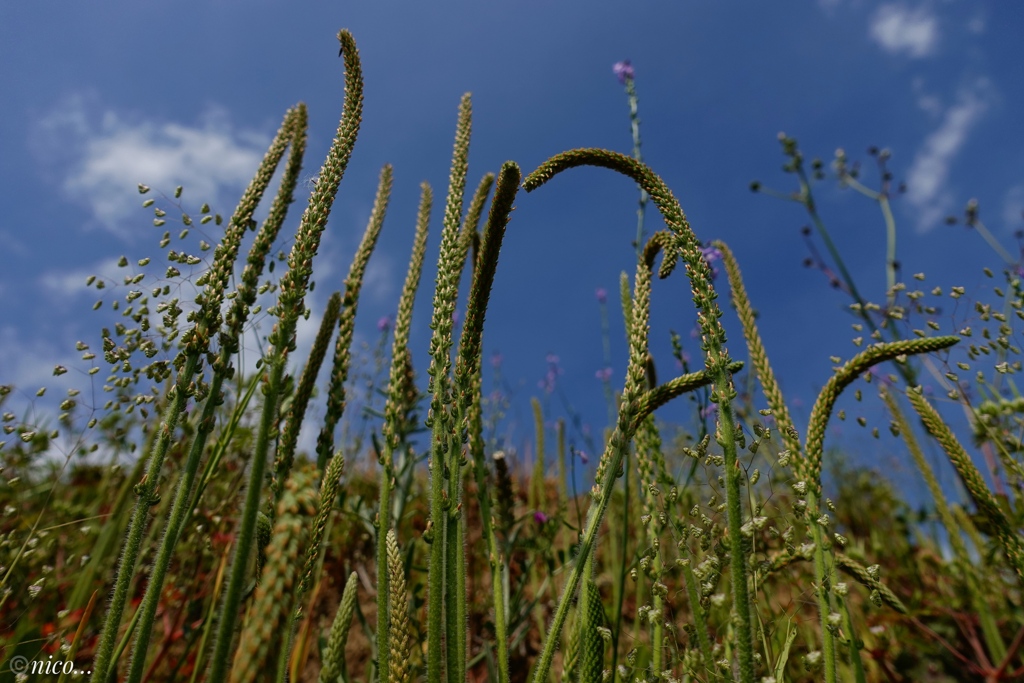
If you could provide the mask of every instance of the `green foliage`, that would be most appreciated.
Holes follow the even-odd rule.
[[[946,336],[923,292],[896,281],[894,226],[883,154],[878,153],[883,186],[870,190],[840,153],[834,165],[836,180],[878,203],[887,229],[886,308],[864,300],[845,267],[813,199],[813,185],[826,177],[818,160],[806,168],[795,138],[781,137],[787,170],[800,186],[793,198],[808,211],[835,264],[833,277],[852,298],[858,354],[836,366],[817,399],[802,443],[773,372],[737,260],[726,243],[701,244],[667,184],[640,160],[635,85],[626,83],[634,126],[634,158],[594,148],[558,154],[524,179],[529,192],[571,167],[596,164],[622,173],[642,187],[638,237],[643,235],[643,205],[649,196],[669,227],[640,245],[632,289],[621,279],[630,359],[613,421],[588,494],[569,495],[564,424],[559,420],[557,480],[544,467],[545,416],[535,401],[537,458],[531,474],[484,436],[481,354],[489,296],[522,175],[513,161],[484,176],[463,216],[471,111],[468,93],[461,102],[440,242],[426,393],[418,389],[409,341],[412,310],[422,271],[433,193],[425,183],[389,360],[383,335],[370,361],[359,359],[353,340],[360,287],[386,213],[393,171],[384,166],[369,223],[343,287],[329,298],[319,333],[297,381],[287,374],[321,236],[361,121],[362,76],[354,40],[341,31],[347,93],[338,132],[301,219],[284,275],[259,285],[292,198],[306,142],[305,106],[290,110],[201,276],[188,331],[178,333],[179,300],[160,302],[165,324],[149,329],[147,299],[129,291],[123,315],[140,326],[103,331],[111,402],[86,417],[81,392],[69,391],[56,427],[4,411],[0,464],[0,612],[5,656],[41,659],[58,652],[92,662],[93,680],[228,680],[413,681],[519,680],[606,681],[1010,680],[1024,669],[1024,512],[1019,415],[1024,405],[1008,377],[1021,370],[1011,321],[1024,318],[1019,264],[1007,263],[1002,309],[977,302],[978,341],[966,320]],[[915,518],[891,483],[876,473],[830,463],[824,442],[840,393],[874,385],[892,419],[889,432],[906,446],[929,488],[941,534],[926,509]],[[648,341],[652,279],[658,253],[662,279],[682,260],[702,333],[703,366],[690,370],[675,339],[682,374],[658,384]],[[368,446],[350,434],[335,448],[335,428],[347,415],[355,374],[390,361],[386,386],[370,388],[386,399]],[[984,473],[917,380],[923,368],[946,382],[946,397],[970,415],[971,444],[988,456]],[[286,148],[290,153],[278,195],[249,252],[237,291],[227,292],[245,231]],[[748,352],[744,362],[727,351],[710,261],[721,258]],[[272,296],[270,345],[252,377],[241,374],[240,337],[261,309],[259,296]],[[338,328],[316,453],[296,451],[333,329]],[[682,396],[701,396],[703,432],[657,423],[653,411]],[[938,443],[967,494],[943,491],[923,439]],[[994,375],[975,374],[984,400],[972,402],[959,376],[992,355]],[[457,345],[452,315],[469,262],[469,306]],[[768,408],[733,382],[748,363]],[[417,442],[423,400],[429,401],[427,451]],[[925,318],[927,329],[905,329],[910,313]],[[176,251],[172,260],[197,266],[203,259]],[[204,204],[200,224],[223,221]],[[966,221],[987,237],[974,206]],[[167,356],[135,369],[136,355]],[[159,385],[131,396],[143,376]],[[492,185],[495,189],[485,225],[478,229]],[[0,408],[14,390],[1,386]],[[97,357],[79,341],[86,362]]]

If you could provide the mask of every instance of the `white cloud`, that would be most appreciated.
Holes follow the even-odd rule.
[[[49,166],[60,169],[57,179],[63,191],[71,198],[89,207],[96,225],[122,238],[132,233],[132,228],[149,218],[139,209],[138,182],[169,193],[178,185],[185,186],[188,197],[198,203],[203,201],[232,207],[254,173],[269,142],[269,137],[258,133],[235,130],[224,111],[212,106],[195,126],[146,120],[129,120],[124,116],[108,109],[99,114],[95,96],[78,95],[68,99],[41,120],[33,133],[37,150],[43,153]]]
[[[922,7],[911,9],[902,4],[887,4],[879,8],[872,19],[869,29],[869,36],[887,52],[894,54],[903,53],[912,58],[921,58],[932,54],[937,48],[940,36],[938,21],[929,9]]]
[[[71,296],[88,291],[86,283],[88,277],[94,275],[105,280],[111,280],[115,282],[124,275],[124,271],[118,267],[118,258],[111,257],[96,262],[89,266],[71,270],[63,269],[48,270],[39,276],[39,282],[48,293],[56,300],[66,300]]]
[[[1003,218],[1008,230],[1014,230],[1024,228],[1024,221],[1022,221],[1022,213],[1024,213],[1024,183],[1021,183],[1009,189],[1004,199],[1003,210]]]
[[[940,117],[943,112],[942,104],[939,98],[933,94],[929,93],[925,90],[924,79],[920,77],[915,77],[912,82],[912,91],[916,98],[916,103],[918,107],[933,117],[936,118]]]
[[[907,176],[907,198],[911,205],[919,211],[918,227],[919,231],[931,230],[952,207],[952,200],[948,190],[950,165],[966,141],[968,135],[989,106],[991,88],[987,81],[980,79],[970,86],[960,90],[955,103],[944,113],[940,127],[929,135],[915,157]]]

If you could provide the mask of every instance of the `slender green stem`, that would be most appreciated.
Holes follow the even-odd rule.
[[[143,479],[135,488],[137,499],[129,526],[128,534],[119,566],[110,607],[105,620],[93,666],[93,680],[105,681],[109,672],[116,670],[116,661],[113,657],[121,620],[142,542],[150,507],[155,502],[154,493],[159,480],[163,462],[169,447],[171,436],[185,407],[188,396],[188,386],[199,365],[199,354],[189,356],[180,374],[162,423]]]

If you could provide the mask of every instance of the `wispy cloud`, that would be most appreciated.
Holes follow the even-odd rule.
[[[936,51],[940,38],[939,23],[937,17],[925,6],[912,9],[901,3],[884,5],[876,11],[870,23],[869,36],[886,51],[892,54],[904,54],[912,58],[921,58],[931,55]]]
[[[990,84],[984,79],[979,79],[967,87],[961,88],[957,95],[956,102],[945,111],[938,129],[929,135],[915,157],[907,176],[907,199],[918,212],[918,230],[923,232],[932,229],[951,209],[953,201],[948,188],[951,163],[965,143],[970,132],[988,108],[992,97]]]
[[[196,202],[208,201],[232,206],[257,168],[269,139],[266,135],[235,129],[224,109],[211,106],[196,125],[135,119],[97,105],[95,96],[77,95],[69,98],[40,120],[33,132],[37,147],[50,168],[59,168],[57,181],[68,197],[87,206],[91,211],[95,225],[123,238],[132,233],[132,226],[145,219],[139,209],[138,182],[169,192],[181,184]]]
[[[115,281],[125,273],[118,266],[119,258],[111,257],[103,259],[85,267],[70,270],[66,269],[54,269],[43,272],[39,277],[39,281],[45,291],[54,299],[66,300],[71,296],[88,292],[86,283],[87,278],[94,275],[104,280]]]
[[[1003,217],[1007,230],[1014,230],[1024,228],[1024,220],[1022,220],[1022,214],[1024,214],[1024,183],[1021,183],[1008,190],[1004,199],[1003,208]]]

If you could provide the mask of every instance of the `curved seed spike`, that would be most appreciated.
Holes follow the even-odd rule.
[[[280,281],[277,309],[280,317],[268,339],[273,348],[269,360],[269,379],[257,444],[251,461],[249,479],[238,531],[238,538],[223,604],[220,612],[209,680],[222,681],[226,678],[234,629],[240,605],[248,558],[252,548],[256,517],[258,512],[271,430],[277,411],[287,355],[295,349],[295,332],[312,272],[312,261],[317,251],[340,183],[345,171],[361,122],[363,91],[361,67],[354,39],[346,29],[337,34],[345,60],[345,101],[337,133],[319,174],[317,182],[301,220],[294,244],[288,259],[288,270]]]
[[[351,354],[351,347],[360,293],[366,268],[378,240],[388,206],[393,182],[393,172],[390,164],[386,164],[381,170],[377,192],[366,230],[354,256],[346,279],[342,311],[339,318],[339,331],[336,339],[330,384],[328,390],[326,416],[317,441],[317,464],[322,472],[334,447],[333,435],[334,430],[344,411],[346,400],[345,384],[348,376]]]
[[[358,576],[353,570],[347,579],[337,613],[331,627],[318,683],[336,683],[342,675],[345,669],[345,648],[356,604]]]
[[[743,282],[741,272],[734,256],[729,247],[723,241],[716,241],[712,243],[721,253],[732,293],[732,300],[742,325],[745,339],[753,368],[756,373],[766,399],[778,426],[785,446],[795,457],[799,457],[801,449],[795,428],[780,388],[769,363],[765,349],[757,327],[753,310]]]
[[[875,578],[860,564],[851,558],[840,553],[836,553],[834,557],[840,568],[870,590],[877,590],[885,603],[901,614],[907,614],[908,610],[896,594],[887,586]]]
[[[712,284],[711,269],[679,203],[660,177],[643,163],[619,153],[596,149],[578,149],[559,154],[545,162],[524,180],[526,191],[532,191],[563,170],[583,165],[599,166],[615,170],[635,180],[654,202],[675,238],[677,252],[685,263],[702,334],[706,371],[714,380],[713,398],[719,405],[716,437],[724,452],[727,513],[731,547],[740,550],[730,554],[730,576],[736,615],[736,639],[740,678],[743,683],[752,683],[754,675],[753,632],[750,617],[750,591],[747,580],[747,553],[743,551],[742,524],[742,504],[733,412],[731,402],[736,395],[728,370],[731,361],[725,346],[726,336],[720,321],[722,314],[715,302],[717,295]],[[549,636],[538,664],[536,681],[541,682],[547,675],[554,639]]]
[[[714,381],[705,370],[677,377],[646,392],[637,399],[633,423],[631,427],[634,431],[639,428],[640,423],[656,410],[680,395],[709,384]],[[728,367],[729,374],[736,374],[745,366],[743,361],[734,361]]]
[[[793,461],[798,480],[806,481],[815,498],[820,498],[822,457],[825,432],[833,407],[841,392],[867,370],[876,365],[903,355],[914,355],[936,351],[951,347],[961,340],[955,336],[942,336],[875,344],[852,358],[833,375],[821,391],[812,410],[806,438],[805,457]]]
[[[649,268],[653,269],[654,260],[659,252],[664,252],[662,265],[658,272],[659,279],[666,279],[674,269],[677,263],[678,256],[675,252],[675,241],[669,231],[657,231],[648,241],[644,248],[643,256]]]
[[[950,429],[942,420],[937,412],[924,397],[920,388],[911,388],[907,393],[907,397],[929,432],[943,447],[980,512],[990,523],[994,529],[997,540],[1019,578],[1024,584],[1024,541],[1013,528],[969,456]]]

